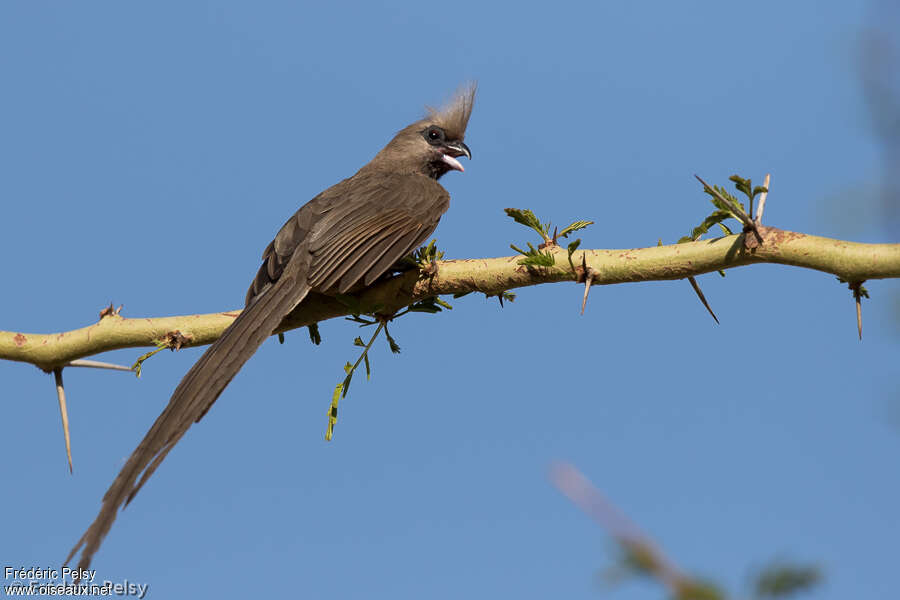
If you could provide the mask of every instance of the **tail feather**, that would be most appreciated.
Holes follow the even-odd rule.
[[[217,341],[213,343],[182,379],[165,408],[128,460],[103,497],[101,508],[97,517],[72,549],[66,559],[66,564],[81,550],[78,568],[87,569],[95,552],[110,529],[120,508],[129,503],[192,424],[202,418],[228,384],[246,362],[272,333],[284,317],[307,295],[309,288],[304,279],[300,284],[294,277],[285,273],[281,279],[242,312]]]

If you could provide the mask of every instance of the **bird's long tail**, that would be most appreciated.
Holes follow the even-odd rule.
[[[240,314],[217,341],[210,346],[179,383],[167,406],[135,450],[104,496],[99,514],[69,553],[66,564],[82,549],[79,569],[87,569],[93,556],[116,518],[119,508],[127,505],[193,423],[199,421],[245,363],[273,332],[285,315],[305,297],[309,290],[305,282],[298,283],[294,278],[286,274],[281,279]]]

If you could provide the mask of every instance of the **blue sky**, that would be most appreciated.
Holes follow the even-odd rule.
[[[879,223],[880,146],[873,136],[856,69],[863,28],[892,27],[861,2],[475,3],[121,2],[36,3],[13,0],[0,6],[0,191],[3,217],[1,329],[47,333],[85,326],[112,300],[129,318],[210,312],[239,307],[263,248],[295,208],[364,164],[397,131],[467,80],[478,79],[479,94],[467,137],[475,159],[442,180],[454,199],[435,236],[449,258],[501,256],[532,238],[501,211],[520,206],[561,224],[580,218],[597,221],[581,235],[585,248],[625,248],[675,242],[710,211],[693,174],[721,184],[733,173],[772,180],[765,222],[787,229],[860,241],[898,242],[898,232]],[[828,577],[815,598],[887,597],[895,590],[896,542],[900,532],[897,282],[870,282],[863,343],[858,342],[850,293],[827,274],[762,264],[699,279],[722,324],[715,326],[684,281],[595,287],[585,317],[578,314],[582,289],[569,283],[526,289],[506,308],[474,295],[455,301],[452,313],[405,317],[391,327],[404,352],[397,357],[377,343],[371,381],[355,380],[332,443],[323,442],[326,408],[344,362],[355,358],[356,325],[337,320],[321,324],[324,345],[312,348],[304,330],[265,345],[119,518],[94,562],[100,579],[150,583],[150,597],[374,597],[659,598],[656,585],[598,586],[595,575],[615,558],[607,536],[548,483],[547,466],[559,459],[576,465],[685,569],[741,590],[751,570],[777,558],[819,563]],[[1,565],[57,566],[99,509],[100,497],[201,350],[193,349],[151,358],[142,376],[74,369],[66,370],[75,473],[68,475],[52,378],[25,364],[0,363],[4,408]],[[129,365],[142,351],[131,349],[105,357]]]

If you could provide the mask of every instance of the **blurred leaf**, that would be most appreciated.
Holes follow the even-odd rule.
[[[710,582],[693,579],[688,581],[682,582],[679,586],[677,594],[674,598],[677,600],[723,600],[727,597],[718,587]]]
[[[821,582],[823,576],[816,566],[779,564],[766,568],[757,576],[755,584],[755,592],[758,598],[783,598],[811,588]]]

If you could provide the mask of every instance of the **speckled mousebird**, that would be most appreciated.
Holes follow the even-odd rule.
[[[100,512],[67,557],[66,564],[81,550],[78,568],[87,568],[121,508],[129,503],[192,424],[200,420],[248,359],[274,331],[284,317],[313,291],[329,294],[344,293],[355,286],[372,284],[395,264],[426,241],[449,206],[449,194],[437,180],[451,170],[464,171],[458,157],[472,157],[463,139],[474,102],[475,85],[460,90],[451,102],[439,110],[429,109],[426,117],[402,129],[374,158],[354,175],[330,187],[301,207],[284,225],[263,252],[262,264],[248,291],[245,309],[189,370],[175,390],[169,402],[104,495]]]

